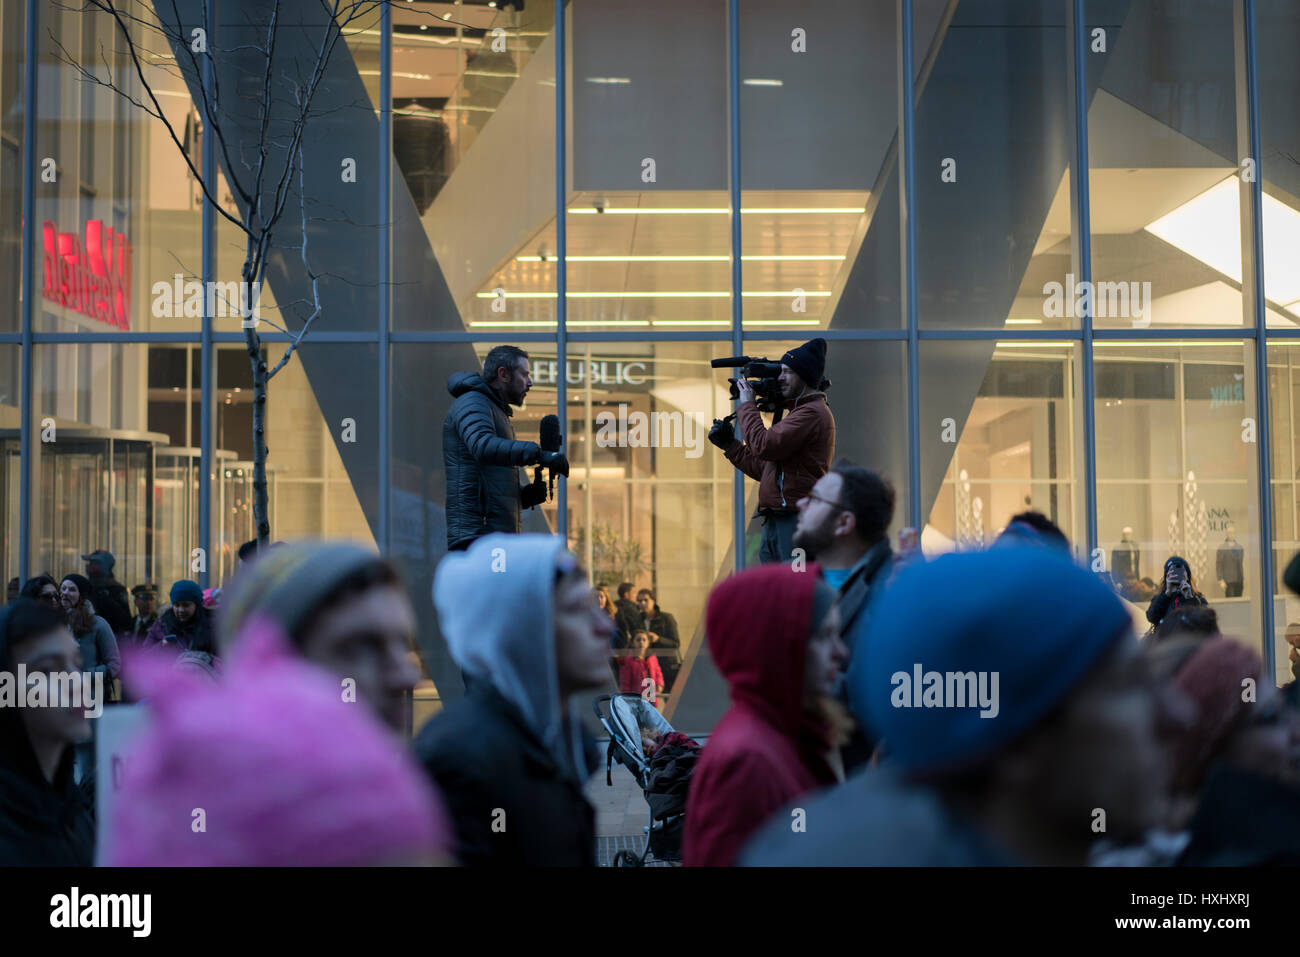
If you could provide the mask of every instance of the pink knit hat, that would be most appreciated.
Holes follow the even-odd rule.
[[[292,655],[286,640],[267,619],[250,621],[232,666],[219,682],[200,682],[147,652],[135,655],[127,672],[138,695],[146,698],[151,721],[127,754],[123,785],[114,805],[105,863],[115,866],[303,866],[370,865],[447,855],[452,835],[440,797],[397,740],[361,704],[344,702],[340,680]]]

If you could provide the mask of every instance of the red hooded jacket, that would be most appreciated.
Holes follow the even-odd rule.
[[[706,614],[706,631],[712,657],[729,684],[732,703],[704,747],[689,787],[682,859],[687,866],[731,866],[742,847],[771,814],[804,793],[837,781],[824,756],[829,748],[825,730],[804,709],[805,660],[811,630],[813,592],[818,576],[815,564],[798,573],[785,564],[769,564],[741,572],[718,585],[710,596]]]

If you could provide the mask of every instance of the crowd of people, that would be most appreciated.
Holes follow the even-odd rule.
[[[1083,569],[1063,531],[1035,510],[1013,515],[990,548],[925,558],[912,529],[891,544],[896,492],[880,473],[832,458],[835,425],[826,398],[824,339],[787,351],[776,384],[790,414],[765,426],[750,382],[739,379],[736,426],[719,419],[709,437],[736,467],[759,482],[760,564],[719,580],[708,597],[702,634],[683,635],[652,589],[621,581],[613,599],[556,535],[521,533],[520,511],[546,499],[545,482],[518,483],[524,464],[568,473],[564,455],[515,439],[509,416],[532,386],[527,354],[515,346],[492,349],[481,373],[456,373],[443,438],[448,468],[448,549],[431,582],[439,630],[466,686],[408,740],[417,616],[394,565],[358,545],[308,542],[246,545],[227,588],[205,592],[194,580],[175,581],[161,610],[153,586],[133,588],[135,616],[103,550],[86,555],[87,573],[31,578],[0,614],[0,673],[102,672],[150,716],[127,750],[110,812],[95,808],[93,722],[77,707],[0,708],[0,864],[75,865],[109,865],[411,864],[481,866],[592,866],[597,862],[595,814],[584,789],[614,742],[599,746],[580,715],[592,697],[621,690],[637,706],[638,733],[629,735],[649,805],[678,821],[684,865],[1300,865],[1300,626],[1287,628],[1293,679],[1279,686],[1248,639],[1224,634],[1186,559],[1170,555],[1143,617],[1131,598],[1139,566],[1128,528],[1118,576]],[[684,654],[709,659],[729,689],[729,707],[702,744],[672,728],[662,712]],[[1240,595],[1233,549],[1218,577]],[[1283,579],[1300,594],[1300,556]]]
[[[802,569],[771,562],[722,579],[709,597],[703,639],[730,692],[730,707],[703,743],[647,725],[640,742],[648,758],[672,743],[685,819],[681,858],[686,865],[956,864],[1300,864],[1300,708],[1295,680],[1279,689],[1247,643],[1222,635],[1179,558],[1166,562],[1166,601],[1152,604],[1152,631],[1141,641],[1111,582],[1076,565],[1060,532],[1038,513],[1017,515],[990,549],[929,559],[890,548],[893,489],[875,473],[841,461],[805,494],[792,539],[825,558]],[[420,675],[411,655],[416,615],[392,565],[358,545],[281,543],[241,568],[213,614],[195,582],[176,582],[161,613],[149,589],[135,590],[137,614],[117,636],[94,605],[95,583],[79,575],[34,578],[0,616],[0,671],[98,670],[123,678],[123,694],[156,715],[135,743],[109,821],[95,816],[93,774],[78,763],[94,724],[73,708],[0,709],[0,863],[91,864],[97,828],[103,828],[103,864],[328,864],[595,865],[595,816],[583,789],[603,755],[579,716],[587,698],[617,686],[653,702],[663,686],[646,627],[636,628],[616,680],[608,668],[620,617],[558,536],[491,534],[439,565],[433,593],[442,633],[469,689],[406,741],[408,697]],[[642,625],[661,613],[651,596],[637,607]],[[221,824],[195,829],[195,807]]]

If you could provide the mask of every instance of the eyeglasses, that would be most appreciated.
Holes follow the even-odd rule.
[[[804,497],[809,500],[821,502],[839,510],[849,510],[848,507],[815,494],[810,490]]]

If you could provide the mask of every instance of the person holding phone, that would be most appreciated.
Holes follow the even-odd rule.
[[[1175,555],[1168,558],[1164,566],[1164,586],[1151,601],[1147,611],[1147,619],[1155,628],[1172,611],[1180,607],[1193,606],[1205,606],[1209,604],[1202,594],[1195,589],[1190,567],[1187,561],[1179,556]]]

